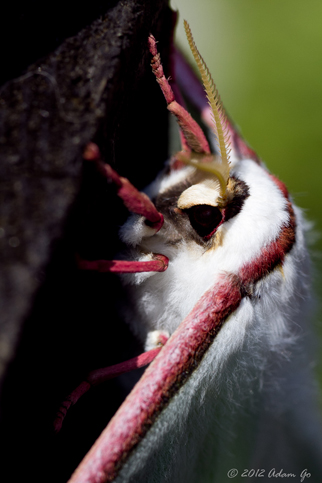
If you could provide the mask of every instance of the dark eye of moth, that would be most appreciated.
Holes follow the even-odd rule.
[[[211,236],[222,220],[222,214],[220,210],[216,207],[205,205],[197,205],[190,208],[186,210],[190,220],[192,226],[198,234],[202,237],[207,237]]]

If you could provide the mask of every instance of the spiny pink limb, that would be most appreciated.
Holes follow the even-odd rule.
[[[151,35],[149,37],[149,47],[152,58],[151,64],[153,73],[154,73],[163,93],[167,103],[168,110],[173,113],[176,117],[181,130],[190,149],[198,153],[210,153],[210,149],[205,136],[201,128],[191,116],[175,99],[173,91],[168,81],[165,77],[159,54],[157,50],[155,38]]]
[[[168,110],[176,116],[179,125],[187,142],[187,143],[191,150],[197,153],[203,154],[210,154],[210,149],[208,143],[204,134],[201,128],[191,116],[181,105],[175,101],[168,105]]]
[[[240,288],[234,277],[224,275],[218,284],[203,295],[192,311],[180,325],[159,354],[134,388],[72,476],[68,483],[105,483],[114,481],[126,458],[142,439],[161,411],[197,365],[226,318],[237,308],[241,300]]]
[[[162,348],[162,346],[149,350],[133,358],[118,364],[90,372],[87,380],[93,386],[97,385],[107,380],[118,376],[125,373],[145,366],[152,362]],[[165,339],[164,343],[167,341]]]
[[[171,76],[169,80],[173,91],[174,97],[179,104],[185,108],[187,107],[176,82],[175,75],[175,67],[173,62],[174,58],[174,52],[175,46],[174,48],[175,28],[177,23],[178,17],[178,12],[172,12],[172,25],[170,41],[170,70]],[[191,149],[189,147],[181,129],[179,129],[182,150],[186,152],[186,153],[190,153]],[[170,165],[171,169],[180,169],[185,166],[183,162],[178,160],[173,159]]]
[[[117,172],[112,167],[101,160],[99,149],[95,143],[89,143],[86,148],[83,155],[84,159],[94,161],[99,171],[105,178],[114,183],[117,188],[117,194],[123,201],[126,207],[132,212],[145,217],[149,221],[149,226],[158,231],[163,225],[164,219],[162,214],[158,212],[154,205],[147,195],[137,190],[126,178],[119,176]]]
[[[156,77],[158,83],[159,83],[165,98],[168,105],[175,100],[174,94],[172,89],[169,83],[164,74],[163,67],[161,62],[160,55],[158,52],[156,44],[157,43],[153,35],[150,35],[148,39],[149,47],[150,52],[152,56],[151,66],[153,72]]]
[[[61,429],[62,425],[67,413],[71,406],[75,404],[80,398],[83,395],[91,388],[91,384],[87,381],[83,381],[63,402],[60,407],[57,413],[53,424],[55,433],[58,433]]]
[[[189,100],[199,111],[202,119],[206,126],[212,129],[213,125],[213,118],[211,109],[208,104],[204,89],[200,81],[191,67],[179,50],[175,48],[174,53],[174,59],[175,73],[178,83],[184,94]],[[227,123],[233,148],[239,158],[249,158],[260,164],[260,160],[255,151],[250,148],[241,136],[227,115]]]
[[[120,178],[122,182],[122,186],[118,189],[118,194],[122,199],[126,207],[131,211],[140,215],[144,216],[148,221],[150,226],[157,231],[159,231],[163,225],[164,221],[163,215],[157,211],[153,203],[145,193],[140,192],[125,178]]]
[[[102,383],[112,378],[114,378],[120,375],[145,366],[152,362],[160,351],[162,347],[158,347],[156,348],[141,354],[127,361],[111,366],[92,371],[88,375],[85,381],[82,382],[66,399],[61,405],[54,421],[54,430],[57,434],[61,429],[62,425],[67,413],[68,409],[78,401],[90,388]]]
[[[277,239],[267,246],[263,246],[255,265],[253,261],[243,266],[237,275],[225,273],[216,282],[200,299],[192,310],[172,335],[160,355],[156,358],[124,402],[70,479],[68,483],[105,483],[114,481],[120,470],[133,450],[143,438],[166,404],[171,404],[171,398],[185,382],[190,373],[196,368],[227,318],[237,309],[244,297],[248,297],[254,284],[283,262],[285,255],[291,250],[295,240],[295,220],[291,205],[288,201],[289,223],[283,227]],[[277,181],[277,186],[285,193],[283,186]]]
[[[101,272],[133,273],[142,272],[161,272],[165,271],[168,267],[169,260],[166,256],[159,254],[153,254],[154,260],[150,261],[134,261],[112,260],[93,260],[95,261],[84,260],[77,257],[77,263],[79,268],[83,270],[89,270]]]
[[[271,243],[268,248],[264,246],[256,264],[252,262],[243,266],[238,275],[228,274],[223,274],[213,287],[206,292],[174,333],[162,352],[145,373],[73,475],[68,483],[106,483],[114,480],[120,469],[120,464],[143,437],[164,406],[164,401],[168,401],[184,380],[180,375],[187,374],[196,368],[196,353],[201,358],[229,315],[235,311],[244,297],[249,293],[247,289],[267,274],[282,262],[286,253],[293,247],[295,228],[291,219],[289,225],[283,228],[277,240]],[[290,232],[286,235],[286,229]],[[291,232],[293,237],[289,238]]]

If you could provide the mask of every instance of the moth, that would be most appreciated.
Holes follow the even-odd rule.
[[[121,229],[120,235],[127,248],[118,262],[96,263],[81,261],[85,268],[124,272],[122,277],[127,297],[124,316],[147,351],[142,357],[112,370],[116,373],[153,361],[71,478],[69,482],[210,482],[227,481],[233,476],[253,477],[255,469],[265,482],[280,470],[299,476],[305,471],[312,476],[311,481],[320,481],[322,475],[321,454],[322,447],[321,430],[310,363],[310,332],[307,316],[310,304],[309,258],[305,242],[306,223],[300,210],[293,203],[284,184],[269,172],[253,150],[248,147],[226,115],[214,82],[206,65],[194,42],[189,25],[185,22],[187,38],[199,70],[206,95],[189,67],[177,53],[176,61],[180,63],[178,82],[184,90],[188,78],[190,87],[185,94],[201,113],[205,132],[193,119],[185,108],[177,86],[173,90],[164,74],[154,37],[149,38],[153,72],[165,97],[169,111],[177,118],[183,149],[174,155],[156,179],[145,190],[151,201],[133,191],[129,183],[99,161],[99,167],[118,187],[120,196],[134,213]],[[100,159],[93,145],[87,152],[87,159]],[[77,397],[88,388],[83,385]],[[86,384],[95,382],[95,374]]]

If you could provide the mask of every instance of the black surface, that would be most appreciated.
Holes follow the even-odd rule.
[[[103,15],[111,8],[118,4],[117,0],[93,1],[89,3],[82,2],[58,1],[52,4],[38,0],[31,1],[2,2],[0,19],[0,56],[3,66],[0,71],[0,84],[20,75],[31,64],[52,52],[68,37],[74,36],[79,31],[89,25],[96,19]]]
[[[112,258],[119,248],[117,229],[127,215],[113,189],[96,172],[93,166],[82,163],[82,152],[89,140],[97,142],[106,160],[140,189],[156,176],[167,155],[167,112],[164,100],[150,69],[147,39],[150,30],[157,37],[164,62],[171,32],[172,17],[166,1],[129,1],[106,3],[106,13],[75,36],[64,41],[56,51],[30,67],[24,75],[3,85],[0,95],[0,254],[1,270],[0,287],[1,317],[0,374],[3,381],[0,420],[1,456],[0,481],[23,481],[28,477],[33,481],[64,482],[90,447],[129,390],[136,376],[121,386],[118,380],[109,382],[85,396],[67,417],[61,434],[55,437],[52,430],[52,422],[60,402],[81,380],[87,371],[124,360],[141,350],[115,312],[115,302],[121,295],[117,276],[110,274],[80,273],[75,264],[75,252],[87,258]],[[53,50],[63,37],[71,35],[101,13],[102,2],[91,2],[85,15],[83,6],[70,24],[64,14],[67,4],[55,4],[52,10],[42,7],[43,46],[24,34],[14,35],[22,50],[15,69],[5,72],[9,78],[14,71],[20,75],[26,62],[33,61]],[[33,29],[32,13],[39,3],[32,2],[18,14],[7,6],[8,26],[25,14],[24,30]]]

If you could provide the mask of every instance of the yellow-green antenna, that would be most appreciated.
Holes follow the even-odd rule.
[[[221,158],[220,172],[220,178],[218,175],[223,192],[223,196],[225,193],[229,175],[230,168],[229,155],[231,150],[230,137],[227,126],[226,115],[222,105],[221,100],[214,82],[207,66],[203,58],[199,52],[194,41],[189,24],[185,19],[184,22],[184,27],[191,51],[197,64],[202,80],[210,108],[211,108],[213,121],[213,130],[217,140],[219,153]],[[218,164],[215,168],[219,169]]]

